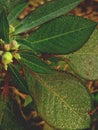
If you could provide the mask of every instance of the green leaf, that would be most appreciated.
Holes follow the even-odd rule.
[[[42,6],[37,9],[32,13],[28,16],[22,21],[20,23],[17,27],[15,33],[15,34],[30,30],[32,28],[34,28],[42,24],[55,18],[64,14],[68,12],[80,3],[83,0],[54,0],[50,2],[49,2],[43,6]]]
[[[1,13],[0,14],[0,39],[4,40],[5,42],[9,42],[9,26],[6,14],[5,10],[3,9]]]
[[[15,116],[11,107],[12,106],[8,98],[6,102],[6,103],[3,109],[3,112],[2,111],[2,105],[1,105],[3,101],[1,96],[0,99],[0,117],[2,113],[3,113],[3,115],[0,126],[0,130],[14,130],[12,129],[17,130],[25,130],[24,126],[21,124],[20,123],[16,118],[16,116]]]
[[[27,84],[25,80],[19,72],[20,71],[16,69],[13,65],[9,65],[9,70],[11,74],[12,79],[15,84],[20,91],[24,93],[28,94],[28,89],[26,88],[28,88]]]
[[[53,128],[46,123],[45,122],[43,130],[57,130]]]
[[[53,73],[53,72],[46,63],[45,63],[39,58],[35,56],[31,53],[27,52],[28,53],[25,52],[23,53],[21,53],[21,60],[22,64],[26,66],[30,69],[35,72],[42,73]]]
[[[26,73],[27,75],[28,86],[31,87],[31,92],[34,98],[39,115],[49,124],[55,128],[58,129],[81,129],[89,128],[90,126],[90,118],[87,111],[91,109],[91,98],[88,92],[82,83],[81,83],[75,78],[65,73],[48,74],[44,74],[39,76],[37,74],[35,77],[38,80],[36,81],[34,80],[34,75],[33,77],[29,74]],[[32,77],[32,82],[33,83],[29,82],[31,79]]]
[[[8,16],[9,24],[13,23],[15,20],[26,6],[27,6],[27,2],[24,3],[17,6],[10,12]]]
[[[72,66],[70,67],[73,68],[78,74],[84,78],[91,80],[93,80],[98,79],[98,29],[95,29],[95,30],[86,44],[79,50],[72,54],[67,55],[66,57],[70,62],[68,63]]]
[[[21,0],[23,1],[19,0],[0,0],[0,5],[6,8],[8,11],[9,12],[15,8],[17,4],[18,7],[20,4],[24,4],[22,3],[28,1],[26,0]]]
[[[24,52],[22,53],[26,52],[24,53],[31,52],[35,54],[35,55],[39,53],[36,53],[29,45],[28,47],[29,42],[27,40],[23,40],[25,39],[18,37],[20,38],[16,38],[16,40],[20,45],[19,53]]]
[[[64,17],[57,18],[57,19],[50,22],[44,25],[38,30],[35,33],[31,34],[27,40],[23,40],[25,41],[29,44],[26,44],[34,50],[38,52],[44,53],[55,54],[65,54],[73,52],[77,50],[83,46],[90,36],[96,25],[97,24],[89,20],[81,18],[82,17],[72,16],[62,16]]]
[[[2,9],[2,8],[6,7],[7,4],[6,2],[6,0],[0,0],[0,9]],[[1,11],[1,10],[0,11]]]

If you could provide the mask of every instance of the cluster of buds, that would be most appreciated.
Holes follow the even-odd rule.
[[[5,43],[1,44],[2,47],[0,51],[1,60],[1,64],[2,64],[5,70],[7,70],[8,66],[8,64],[12,63],[14,58],[18,60],[19,59],[21,58],[18,52],[19,47],[19,43],[18,45],[17,41],[13,40],[8,44],[3,44]]]
[[[13,40],[9,43],[11,44],[4,44],[4,50],[7,51],[17,51],[20,45],[18,44],[16,40]]]

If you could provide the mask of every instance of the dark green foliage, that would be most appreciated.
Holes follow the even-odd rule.
[[[13,9],[8,16],[9,24],[13,23],[15,20],[19,15],[23,9],[27,6],[27,2],[26,2],[22,4],[21,3],[18,7],[16,6],[13,12]]]
[[[17,6],[23,3],[29,1],[27,0],[21,0],[23,1],[19,0],[0,0],[0,6],[2,6],[6,8],[8,12],[9,12],[15,8],[16,6],[17,4]]]
[[[97,24],[97,23],[91,21],[83,18],[67,14],[69,11],[79,4],[83,0],[53,0],[44,5],[39,7],[33,12],[32,12],[22,20],[19,21],[18,17],[21,12],[28,4],[28,0],[0,0],[0,96],[0,130],[29,130],[36,129],[36,122],[41,120],[41,118],[36,119],[36,116],[32,116],[31,120],[25,117],[24,112],[27,116],[29,112],[33,110],[38,112],[38,114],[52,127],[45,126],[44,130],[52,129],[69,130],[79,130],[86,129],[90,128],[91,124],[91,118],[88,113],[98,102],[98,96],[97,92],[93,94],[94,98],[92,101],[90,92],[86,89],[88,80],[92,80],[98,79],[98,55],[97,57],[98,49],[98,30],[94,30]],[[89,90],[98,91],[91,87],[90,85]],[[29,31],[30,30],[29,35],[25,35],[25,32]],[[18,91],[16,92],[13,91],[13,88]],[[40,26],[36,31],[35,28],[39,26]],[[16,99],[12,102],[11,98]],[[21,120],[17,118],[21,116]],[[8,31],[12,28],[11,32]],[[30,29],[34,29],[33,32]],[[93,81],[89,81],[92,83],[93,85]],[[93,106],[93,100],[95,104]],[[23,120],[22,115],[24,118]]]
[[[4,102],[2,97],[0,97],[0,119],[1,117],[1,113],[2,115],[2,119],[0,123],[0,130],[14,130],[12,129],[17,130],[25,130],[25,128],[21,123],[19,118],[18,121],[14,113],[13,112],[13,108],[11,103],[9,99],[8,99]],[[3,107],[3,111],[2,109]]]
[[[1,39],[8,43],[9,41],[9,27],[8,20],[7,19],[5,10],[3,9],[1,13],[0,14],[0,39]]]
[[[22,64],[28,67],[29,69],[38,73],[52,73],[53,71],[49,68],[47,64],[46,64],[39,58],[33,55],[33,53],[32,53],[24,52],[26,53],[21,53],[21,58],[22,56],[21,60]]]
[[[82,0],[69,0],[71,1],[67,0],[54,0],[45,5],[40,7],[37,9],[32,13],[28,16],[22,21],[20,23],[17,27],[15,32],[16,34],[19,33],[29,30],[32,28],[34,28],[44,23],[53,19],[66,13],[72,9],[79,4]]]
[[[13,65],[9,65],[9,70],[12,76],[11,78],[12,78],[16,87],[22,92],[27,94],[28,93],[27,86],[27,85],[24,79],[20,73],[19,74],[19,70],[16,69]]]
[[[81,17],[71,16],[62,16],[64,17],[57,18],[57,19],[50,22],[44,25],[37,31],[33,34],[31,34],[27,40],[30,41],[28,45],[29,46],[34,50],[38,51],[37,52],[53,54],[65,54],[73,52],[82,47],[83,45],[88,39],[93,29],[95,28],[96,24],[96,23],[90,21],[85,19],[79,18]],[[43,32],[45,33],[42,33]]]

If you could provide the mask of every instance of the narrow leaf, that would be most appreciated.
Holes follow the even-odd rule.
[[[19,50],[20,54],[22,51],[23,53],[26,52],[24,53],[31,52],[34,54],[38,54],[29,46],[28,47],[29,42],[28,41],[21,38],[16,38],[17,41],[20,45],[20,49]]]
[[[57,19],[50,22],[44,25],[38,30],[34,33],[30,35],[28,39],[26,40],[28,43],[27,45],[37,52],[53,54],[65,54],[73,52],[77,50],[83,46],[90,36],[96,25],[96,23],[92,22],[92,21],[75,16],[62,16],[64,17],[57,18]]]
[[[15,20],[26,6],[27,6],[27,2],[24,3],[17,6],[10,12],[8,16],[9,24],[13,23]]]
[[[21,60],[22,64],[26,66],[30,69],[35,72],[42,73],[52,73],[53,71],[49,68],[47,64],[45,63],[40,59],[35,56],[31,53],[23,53],[25,54],[21,54]]]
[[[46,74],[38,76],[39,75],[35,76],[37,80],[37,81],[34,82],[34,81],[31,75],[26,73],[27,75],[27,79],[29,87],[31,87],[31,91],[34,97],[35,102],[37,107],[37,109],[40,115],[46,122],[52,126],[57,129],[68,129],[73,130],[73,128],[76,129],[82,129],[89,128],[90,126],[90,118],[87,111],[91,109],[91,98],[88,92],[82,83],[81,83],[75,78],[70,75],[61,73],[52,74]],[[32,78],[33,84],[30,82],[29,82],[31,78]]]
[[[3,8],[3,10],[0,15],[0,39],[4,40],[5,42],[9,42],[9,25],[6,14],[5,10]]]
[[[9,12],[15,8],[16,6],[17,4],[17,6],[21,4],[24,4],[22,3],[28,1],[26,0],[21,0],[23,1],[19,0],[0,0],[0,5],[5,7],[8,11]]]
[[[17,26],[15,34],[16,32],[16,34],[18,33],[22,33],[22,32],[30,30],[32,28],[34,28],[42,24],[55,18],[64,14],[68,12],[80,3],[83,0],[54,0],[50,2],[49,2],[43,6],[42,6],[37,9],[27,17]]]
[[[19,90],[24,93],[28,94],[27,84],[25,80],[25,78],[24,80],[22,76],[17,69],[12,65],[10,65],[9,68],[10,74],[11,72],[12,79]]]
[[[93,80],[98,79],[98,29],[95,29],[95,30],[86,44],[79,50],[72,54],[67,55],[66,58],[69,58],[67,59],[71,61],[69,63],[73,69],[81,76],[84,78],[91,80]]]

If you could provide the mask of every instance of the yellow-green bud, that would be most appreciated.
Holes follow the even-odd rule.
[[[14,32],[15,30],[15,29],[11,24],[9,30],[10,34]]]
[[[20,46],[17,41],[13,40],[12,41],[10,44],[11,51],[12,50],[17,50],[19,47]]]
[[[7,70],[8,64],[14,61],[12,60],[13,58],[12,54],[9,52],[5,52],[2,56],[2,60],[1,58],[2,63],[4,66],[5,70]]]
[[[14,56],[14,58],[18,60],[18,59],[22,59],[21,58],[19,53],[15,53]]]
[[[10,44],[4,44],[4,49],[7,51],[11,50],[10,49]]]

